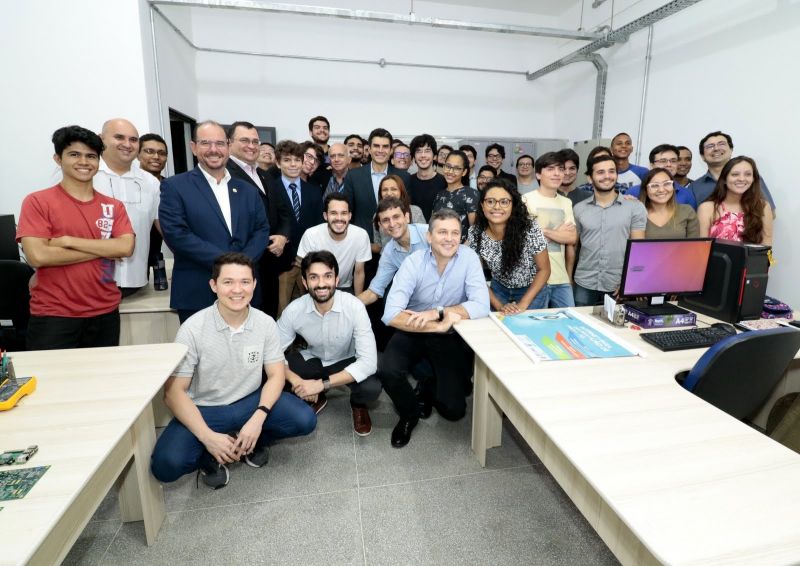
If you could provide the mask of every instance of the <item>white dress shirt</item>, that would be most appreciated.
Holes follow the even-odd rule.
[[[265,193],[265,190],[261,180],[257,172],[257,166],[252,166],[244,161],[232,155],[229,156],[231,160],[242,168],[253,181],[263,194]]]
[[[197,165],[209,184],[222,212],[225,222],[230,233],[232,234],[232,222],[231,215],[230,196],[228,190],[228,183],[231,178],[230,173],[225,168],[225,174],[222,180],[218,182],[215,178],[206,172],[202,167]]]

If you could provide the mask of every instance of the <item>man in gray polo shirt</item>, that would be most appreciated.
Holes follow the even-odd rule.
[[[241,460],[253,467],[261,467],[268,462],[268,443],[277,439],[309,434],[316,427],[316,415],[306,404],[290,394],[282,392],[285,383],[284,360],[275,322],[266,314],[249,306],[256,285],[252,260],[242,253],[230,252],[217,257],[209,285],[218,298],[215,303],[191,316],[179,329],[175,342],[188,346],[187,354],[165,385],[165,401],[175,416],[158,439],[151,460],[151,471],[159,481],[170,482],[198,469],[206,485],[218,489],[228,484],[229,473],[226,465]],[[262,386],[262,368],[266,372],[267,382]]]
[[[646,209],[640,201],[626,198],[614,190],[617,179],[615,160],[611,156],[600,154],[588,160],[586,173],[593,185],[593,196],[575,205],[574,214],[581,246],[580,253],[574,276],[574,297],[576,306],[601,304],[605,293],[616,293],[619,286],[627,240],[644,238],[647,219]]]
[[[282,350],[288,348],[299,333],[307,343],[307,349],[287,354],[286,376],[297,396],[309,402],[318,414],[327,403],[326,394],[330,388],[345,385],[349,387],[354,430],[360,436],[369,435],[372,427],[366,404],[378,398],[382,384],[373,376],[377,368],[377,352],[375,339],[366,309],[360,300],[347,292],[336,292],[339,281],[337,259],[330,251],[314,251],[307,254],[301,262],[302,281],[309,293],[289,304],[280,317],[278,324]]]

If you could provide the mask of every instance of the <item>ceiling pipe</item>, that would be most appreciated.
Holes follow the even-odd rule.
[[[265,3],[252,0],[148,0],[151,5],[159,5],[223,9],[246,10],[268,13],[288,14],[305,16],[326,17],[382,23],[422,26],[456,30],[485,32],[592,41],[600,39],[603,35],[598,32],[503,24],[481,23],[418,16],[414,13],[401,14],[373,11],[277,3]]]

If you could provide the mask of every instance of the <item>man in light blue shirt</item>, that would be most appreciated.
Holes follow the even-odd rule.
[[[480,318],[489,315],[489,296],[478,256],[469,248],[460,244],[461,226],[459,215],[450,209],[441,209],[431,215],[427,238],[432,248],[413,252],[400,266],[386,300],[383,322],[397,330],[385,350],[379,367],[378,376],[400,415],[400,420],[393,430],[391,440],[392,446],[399,448],[407,444],[420,416],[428,417],[434,405],[440,415],[449,420],[460,420],[466,413],[465,398],[471,389],[470,382],[472,371],[473,353],[451,327],[460,320]],[[419,402],[407,378],[408,372],[424,357],[433,367],[433,376],[422,383]]]
[[[428,224],[410,224],[410,210],[406,203],[396,197],[389,197],[380,201],[376,214],[377,220],[384,232],[393,237],[382,250],[377,271],[367,290],[357,296],[367,306],[374,303],[384,296],[386,291],[404,260],[416,251],[431,249],[427,238]]]

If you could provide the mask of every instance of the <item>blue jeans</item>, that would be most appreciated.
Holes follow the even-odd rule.
[[[566,283],[564,284],[546,284],[534,299],[530,306],[531,309],[564,308],[575,307],[575,302],[573,296],[573,290],[570,284]]]
[[[603,291],[585,288],[576,283],[575,282],[574,291],[574,299],[576,306],[591,306],[603,304],[604,296],[607,292]]]
[[[494,279],[491,280],[490,288],[495,296],[502,304],[506,304],[510,302],[519,302],[529,287],[509,288],[498,282]]]
[[[164,483],[175,481],[182,476],[198,469],[200,457],[205,450],[204,445],[177,419],[173,418],[157,441],[151,459],[151,470],[155,478]],[[314,412],[306,402],[289,393],[283,392],[272,408],[257,442],[258,446],[282,438],[307,435],[315,429],[317,420]],[[197,406],[208,427],[219,433],[237,432],[247,422],[257,409],[260,399],[261,387],[251,394],[229,405],[211,406]]]

